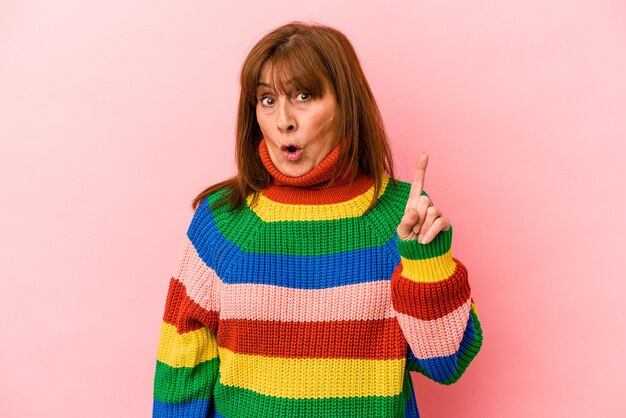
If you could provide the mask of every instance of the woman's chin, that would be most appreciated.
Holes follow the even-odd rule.
[[[290,162],[292,161],[286,161],[279,167],[277,167],[283,174],[289,177],[299,177],[304,175],[310,172],[314,167],[311,166],[304,161]]]

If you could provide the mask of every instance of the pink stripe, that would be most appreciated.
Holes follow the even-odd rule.
[[[207,266],[198,254],[190,239],[186,236],[186,240],[180,254],[174,277],[184,285],[189,298],[206,310],[219,312],[220,308],[220,290],[222,286],[222,282],[214,270]]]
[[[416,358],[423,359],[451,355],[458,351],[468,321],[471,299],[468,299],[465,303],[455,310],[437,319],[431,320],[420,320],[402,313],[397,312],[397,319],[408,343]]]
[[[391,290],[389,280],[384,280],[323,289],[298,289],[262,284],[226,284],[222,285],[223,298],[220,315],[221,319],[238,319],[301,322],[332,321],[341,320],[370,320],[391,318],[395,316],[391,304]]]

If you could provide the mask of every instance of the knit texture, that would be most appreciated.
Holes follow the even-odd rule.
[[[224,417],[228,418],[333,417],[419,417],[409,371],[416,371],[444,385],[458,380],[482,346],[482,331],[470,290],[466,268],[451,253],[452,228],[439,234],[429,244],[399,240],[396,231],[409,196],[410,184],[385,179],[377,204],[367,212],[374,190],[372,177],[362,175],[350,184],[346,180],[327,186],[336,166],[339,149],[335,149],[307,175],[294,178],[285,176],[273,165],[263,140],[258,152],[274,180],[254,203],[251,197],[241,209],[231,210],[226,204],[212,210],[211,205],[228,191],[219,191],[207,197],[195,210],[169,287],[158,348],[155,378],[153,417]]]

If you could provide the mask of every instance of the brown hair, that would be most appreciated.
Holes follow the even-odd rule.
[[[371,175],[374,181],[374,196],[370,208],[376,203],[386,172],[395,184],[392,155],[379,110],[361,67],[354,49],[344,34],[329,26],[299,22],[290,22],[266,34],[252,49],[243,63],[240,80],[241,89],[238,109],[236,147],[238,175],[207,188],[192,201],[194,211],[206,196],[218,190],[230,190],[217,204],[229,203],[231,208],[240,207],[251,194],[255,199],[259,192],[271,183],[271,178],[261,161],[258,150],[262,135],[256,116],[257,99],[256,94],[261,68],[266,61],[271,65],[276,89],[282,90],[287,79],[292,79],[294,87],[308,89],[314,96],[321,97],[327,86],[335,94],[340,115],[337,128],[340,148],[340,153],[335,173],[329,184],[345,176],[352,182],[359,173]]]

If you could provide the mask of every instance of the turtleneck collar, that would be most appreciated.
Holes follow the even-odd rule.
[[[281,172],[273,163],[270,156],[265,139],[262,139],[259,145],[259,153],[263,164],[270,174],[274,185],[281,186],[288,186],[317,188],[325,186],[333,177],[338,161],[340,149],[339,145],[335,146],[325,158],[309,172],[301,176],[295,177],[288,176]],[[341,185],[349,182],[345,177],[334,182],[333,185]]]
[[[373,177],[359,173],[353,183],[349,181],[348,176],[343,176],[336,180],[333,184],[329,184],[337,166],[340,149],[339,144],[316,166],[307,174],[297,177],[290,177],[285,175],[275,166],[270,157],[266,142],[263,138],[259,145],[259,153],[263,164],[272,177],[272,183],[261,192],[263,196],[275,202],[291,204],[303,204],[307,205],[330,204],[351,200],[365,194],[373,185]],[[363,211],[369,204],[369,200],[366,199],[359,203],[365,205]]]

